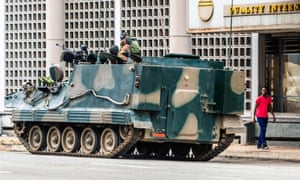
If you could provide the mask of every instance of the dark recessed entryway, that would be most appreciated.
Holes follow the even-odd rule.
[[[273,104],[275,112],[285,112],[300,113],[300,33],[276,33],[272,34],[260,34],[260,43],[259,72],[259,87],[267,86],[269,88],[271,96],[273,97]]]

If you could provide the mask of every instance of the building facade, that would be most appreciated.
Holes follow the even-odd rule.
[[[278,0],[255,1],[231,0],[220,1],[212,0],[178,0],[174,1],[166,0],[63,0],[5,0],[5,94],[9,94],[19,90],[24,82],[31,81],[38,85],[38,77],[48,75],[47,68],[54,63],[61,63],[59,57],[62,47],[77,50],[83,44],[88,45],[89,51],[95,52],[106,51],[113,45],[118,45],[120,33],[125,30],[132,36],[139,40],[143,56],[163,56],[168,53],[191,53],[199,56],[204,60],[222,61],[229,68],[245,72],[245,113],[251,112],[254,100],[259,93],[259,89],[264,85],[269,88],[274,99],[274,105],[276,112],[288,112],[299,113],[300,96],[298,92],[300,55],[299,42],[300,37],[299,0],[282,1]],[[70,65],[66,64],[66,78],[71,70]]]
[[[142,48],[142,55],[147,56],[162,56],[169,52],[169,0],[158,0],[154,1],[140,0],[67,0],[63,1],[59,0],[5,0],[5,94],[10,94],[19,90],[25,82],[30,81],[34,84],[38,84],[38,77],[47,76],[47,70],[50,65],[56,63],[60,63],[59,58],[62,46],[69,49],[76,50],[80,49],[80,45],[87,45],[90,51],[94,52],[105,51],[114,44],[119,44],[121,31],[127,31],[133,37],[138,39]],[[71,70],[70,65],[66,65],[66,76],[67,78]]]
[[[5,57],[4,53],[5,49],[5,40],[4,35],[5,29],[3,24],[0,24],[0,78],[0,99],[1,97],[0,104],[0,112],[3,111],[4,107],[4,103],[3,98],[5,95],[4,89],[5,89],[4,71],[5,71],[4,63]],[[0,6],[0,22],[4,23],[4,6]]]
[[[226,62],[227,67],[244,71],[246,79],[245,109],[250,110],[255,99],[259,94],[259,89],[266,86],[270,91],[273,98],[273,104],[275,112],[292,113],[299,113],[300,101],[299,85],[300,81],[299,71],[300,67],[300,21],[299,17],[300,13],[300,0],[291,0],[287,1],[275,0],[262,1],[256,0],[250,2],[239,0],[229,0],[220,2],[200,0],[189,0],[189,19],[188,32],[197,35],[193,40],[193,44],[198,44],[204,47],[200,49],[193,47],[193,52],[200,55],[203,59],[220,59]]]
[[[46,75],[46,1],[39,1],[39,3],[28,1],[5,1],[5,65],[4,63],[5,71],[5,93],[8,94],[19,90],[24,82],[28,81],[32,81],[33,83],[37,83],[37,77],[40,76]]]

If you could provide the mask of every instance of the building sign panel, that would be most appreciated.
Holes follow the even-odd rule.
[[[283,14],[300,13],[300,2],[286,1],[284,2],[259,4],[249,4],[233,5],[231,8],[231,5],[224,6],[224,16],[226,17],[231,16],[231,12],[233,17],[234,16],[239,16],[258,15],[270,15]]]
[[[283,29],[289,31],[300,30],[300,0],[292,0],[288,1],[276,0],[267,0],[263,1],[259,0],[246,1],[242,0],[226,0],[222,1],[216,0],[188,0],[188,32],[209,32],[228,31],[231,29],[234,31],[279,31]]]

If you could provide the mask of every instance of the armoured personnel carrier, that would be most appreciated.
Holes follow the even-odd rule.
[[[194,55],[171,54],[161,57],[147,57],[141,58],[137,56],[131,57],[137,61],[131,64],[123,64],[119,58],[111,54],[101,53],[98,59],[95,55],[88,55],[84,52],[75,53],[67,51],[62,52],[62,60],[74,63],[74,68],[68,80],[64,80],[63,71],[58,65],[50,66],[50,72],[51,78],[42,79],[44,86],[38,87],[28,82],[23,86],[24,90],[8,97],[15,107],[12,118],[15,125],[15,133],[30,153],[113,158],[117,157],[136,158],[149,158],[191,160],[207,161],[216,156],[231,144],[234,138],[225,125],[228,119],[235,119],[243,111],[244,89],[244,76],[242,72],[225,70],[223,62],[203,61]]]

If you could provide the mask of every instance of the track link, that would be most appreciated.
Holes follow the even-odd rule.
[[[72,156],[81,157],[107,158],[117,158],[140,159],[155,159],[166,160],[189,161],[208,161],[212,159],[222,152],[231,144],[234,139],[234,134],[229,134],[223,135],[218,144],[212,149],[207,152],[197,156],[197,157],[188,155],[184,156],[164,155],[165,156],[152,155],[130,154],[126,154],[130,149],[134,147],[141,138],[143,134],[142,130],[131,127],[128,132],[126,137],[113,151],[109,153],[104,155],[100,151],[94,154],[85,154],[80,151],[71,153],[61,152],[48,152],[46,148],[44,151],[32,151],[29,146],[28,141],[27,133],[20,134],[16,129],[15,132],[19,140],[23,144],[27,151],[33,154],[54,155]]]
[[[228,135],[224,135],[226,136],[222,139],[221,140],[215,148],[200,156],[195,158],[195,160],[202,161],[208,161],[212,159],[222,152],[233,142],[234,138],[234,134],[230,134]]]
[[[124,156],[127,158],[134,159],[152,159],[167,160],[186,161],[208,161],[212,159],[218,155],[222,152],[232,143],[234,139],[234,135],[232,134],[226,134],[215,147],[207,152],[197,157],[193,156],[186,155],[185,157],[181,156],[168,155],[164,156],[148,155],[144,155],[134,154]]]
[[[143,132],[142,130],[131,127],[128,132],[128,134],[124,140],[111,152],[105,155],[102,153],[100,151],[94,154],[85,154],[80,151],[71,153],[63,152],[48,152],[47,149],[46,149],[42,151],[33,151],[30,147],[28,143],[28,138],[26,134],[27,133],[24,133],[20,134],[19,132],[15,130],[15,134],[16,133],[19,140],[23,145],[26,149],[29,152],[33,154],[53,155],[73,156],[82,157],[88,157],[107,158],[115,158],[120,157],[126,154],[126,153],[131,147],[135,145],[138,140],[140,139]]]

